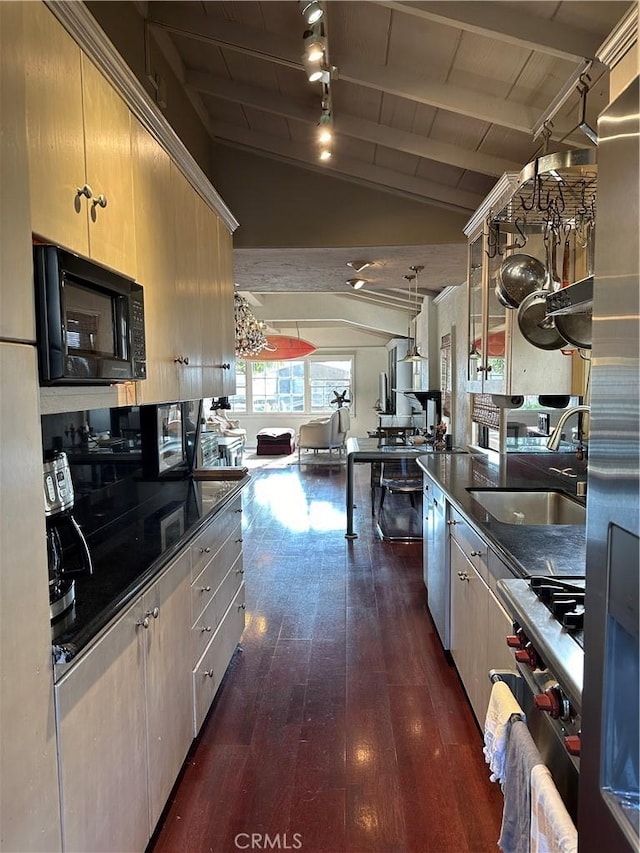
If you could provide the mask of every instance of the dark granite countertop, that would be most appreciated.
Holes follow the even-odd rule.
[[[56,664],[67,663],[77,656],[124,607],[137,597],[156,575],[177,555],[211,518],[241,491],[251,478],[247,475],[241,479],[206,481],[197,481],[187,476],[180,480],[146,481],[135,476],[103,488],[77,492],[74,514],[86,537],[93,563],[93,575],[86,577],[76,577],[76,603],[69,615],[53,625],[53,653]]]
[[[481,454],[456,455],[440,454],[420,456],[417,464],[443,488],[452,503],[469,521],[517,576],[526,578],[539,575],[585,576],[586,532],[583,525],[518,525],[499,522],[474,500],[466,489],[494,487],[524,489],[552,488],[561,490],[574,497],[576,479],[586,479],[586,463],[577,461],[571,454],[505,454],[496,462]],[[577,477],[569,478],[549,469],[554,468],[561,469],[572,467]]]

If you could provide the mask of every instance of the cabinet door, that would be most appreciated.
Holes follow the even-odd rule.
[[[93,191],[93,198],[87,201],[89,216],[89,249],[93,259],[135,278],[137,273],[135,245],[135,228],[133,210],[132,152],[131,145],[131,119],[128,107],[90,60],[82,54],[83,111],[85,143],[86,178]],[[106,202],[106,208],[99,205],[97,201],[101,196]]]
[[[198,250],[198,209],[200,200],[193,188],[177,167],[172,164],[172,194],[174,218],[175,262],[174,297],[171,304],[172,318],[178,350],[175,354],[175,367],[179,388],[179,400],[196,399],[202,395],[202,370],[201,366],[202,328],[200,305],[200,262],[201,254]]]
[[[87,256],[89,252],[86,198],[76,192],[85,185],[85,175],[81,56],[81,50],[42,2],[25,3],[25,20],[28,45],[26,60],[26,109],[32,230],[38,236]]]
[[[137,400],[138,404],[178,400],[179,396],[178,374],[174,358],[179,349],[175,319],[176,310],[174,289],[175,269],[174,244],[174,214],[171,192],[171,166],[169,156],[135,118],[132,122],[134,204],[136,212],[136,244],[138,279],[144,288],[146,345],[147,355],[147,379],[137,384]]]
[[[190,554],[188,551],[170,566],[143,597],[143,608],[149,627],[143,630],[146,658],[146,691],[150,826],[154,828],[160,816],[192,740],[191,674],[192,665],[189,642],[190,614]]]
[[[451,538],[450,542],[451,552],[450,560],[451,568],[451,651],[466,692],[479,724],[483,724],[486,711],[488,695],[487,688],[488,681],[486,640],[488,609],[488,588],[478,573],[463,553],[455,539]]]
[[[58,683],[55,690],[62,811],[63,848],[70,851],[144,850],[150,835],[147,777],[146,724],[143,647],[140,636],[142,628],[136,625],[142,612],[139,604],[127,611]]]
[[[0,501],[0,670],[2,677],[0,696],[0,825],[2,829],[1,850],[6,851],[41,851],[49,853],[60,849],[60,834],[56,740],[52,724],[54,703],[44,514],[42,510],[42,450],[35,347],[0,342],[1,434],[0,482],[3,486]],[[4,29],[7,11],[21,5],[0,3],[0,18]]]
[[[34,291],[32,284],[32,266],[30,212],[29,196],[25,191],[29,178],[26,138],[24,59],[28,56],[29,44],[25,36],[22,3],[0,3],[0,127],[3,131],[0,135],[0,232],[2,243],[0,253],[0,338],[22,341],[35,341]]]
[[[201,342],[201,366],[202,396],[218,396],[222,395],[221,369],[221,333],[224,318],[221,316],[219,294],[219,269],[217,216],[201,198],[197,197],[197,244],[198,258],[199,304],[198,316],[194,320],[194,329],[199,335]]]
[[[220,319],[218,332],[219,336],[219,356],[221,363],[231,366],[223,369],[220,377],[221,383],[221,396],[229,396],[235,394],[236,390],[235,361],[235,322],[234,299],[233,252],[232,236],[223,221],[218,216],[218,247],[219,271],[218,312]]]

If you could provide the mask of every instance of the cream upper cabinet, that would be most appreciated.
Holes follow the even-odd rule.
[[[178,370],[174,360],[179,351],[178,335],[179,331],[175,322],[174,297],[173,293],[175,274],[174,213],[172,202],[172,188],[171,165],[169,156],[137,120],[132,120],[134,205],[136,212],[136,247],[138,266],[138,280],[144,289],[145,321],[147,360],[147,379],[137,383],[137,400],[139,404],[174,400],[179,398]]]
[[[29,197],[25,190],[28,180],[24,94],[25,85],[22,64],[27,42],[24,36],[23,3],[2,2],[0,6],[0,128],[11,128],[11,132],[0,132],[0,233],[2,237],[2,247],[0,253],[0,338],[22,341],[35,341],[34,308],[34,296],[32,284],[32,261],[31,257]]]
[[[204,237],[200,207],[202,202],[193,188],[177,167],[172,164],[171,173],[171,186],[174,221],[175,259],[175,272],[171,322],[177,343],[174,359],[180,400],[196,399],[202,395],[202,313],[200,299],[200,286],[203,249],[202,242]]]
[[[220,359],[223,364],[230,364],[230,368],[224,368],[221,374],[222,388],[218,393],[222,396],[234,395],[236,391],[235,366],[235,331],[233,257],[233,244],[232,235],[222,220],[218,218],[219,300],[220,310],[219,315],[222,319],[218,333]]]
[[[130,112],[119,96],[44,5],[40,3],[28,3],[25,12],[29,48],[26,57],[26,117],[33,233],[131,276],[136,277],[135,238],[133,208]]]

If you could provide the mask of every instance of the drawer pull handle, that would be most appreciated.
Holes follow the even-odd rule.
[[[243,541],[243,539],[241,538],[239,538],[235,540],[235,543],[242,543]]]
[[[474,550],[470,552],[470,556],[474,557],[477,556],[481,556],[482,554],[482,552],[478,550]]]
[[[447,523],[450,526],[452,526],[457,524],[457,521],[454,519],[450,519],[452,520],[448,520]]]
[[[238,508],[240,509],[233,510],[237,513],[241,513],[243,512],[242,508]]]
[[[207,592],[211,591],[211,586],[207,585],[209,586],[204,586],[200,588],[200,591],[203,592]]]
[[[202,674],[206,677],[212,678],[214,677],[214,673],[213,669],[209,669],[211,670],[205,671]]]
[[[138,627],[143,627],[144,629],[148,629],[149,627],[149,619],[150,618],[146,617],[145,618],[141,620],[137,620],[135,624],[137,628]]]
[[[242,603],[243,604],[238,605],[238,610],[245,610],[246,608],[246,604]]]
[[[236,574],[244,574],[244,568],[240,568],[236,570]]]
[[[212,627],[210,626],[204,626],[202,627],[201,628],[201,633],[208,632],[206,633],[210,633],[212,631]]]
[[[458,578],[462,581],[468,581],[469,579],[468,573],[464,571],[458,571]]]
[[[211,548],[207,546],[208,547],[201,547],[200,550],[201,553],[209,553],[211,552]]]
[[[146,617],[152,617],[156,620],[159,616],[159,607],[155,607],[151,610],[146,611],[145,616]]]

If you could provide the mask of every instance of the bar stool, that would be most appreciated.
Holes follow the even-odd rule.
[[[417,508],[415,493],[422,493],[423,481],[421,470],[414,459],[397,459],[382,462],[380,468],[380,482],[381,493],[378,511],[381,512],[387,491],[391,493],[404,493],[409,495],[412,507]]]

